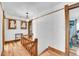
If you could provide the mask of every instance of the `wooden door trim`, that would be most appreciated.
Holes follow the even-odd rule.
[[[69,40],[70,36],[68,35],[70,35],[69,24],[69,9],[68,11],[69,7],[68,5],[65,5],[64,10],[65,8],[65,54],[68,55],[69,55]]]
[[[71,10],[79,7],[79,2],[74,4],[73,4],[69,6],[69,10]]]
[[[4,52],[4,48],[5,40],[5,23],[4,18],[5,20],[4,12],[3,10],[3,15],[2,26],[2,34],[3,46],[3,50]]]
[[[76,4],[73,4],[69,6],[70,5],[65,5],[64,9],[65,13],[65,42],[66,40],[65,45],[65,54],[68,55],[69,55],[69,46],[70,34],[70,30],[69,19],[70,19],[69,16],[69,10],[71,10],[75,8],[78,8],[79,7],[79,3],[74,3]]]
[[[2,43],[3,47],[2,45],[2,51],[1,56],[5,55],[4,54],[4,50],[5,38],[5,19],[4,21],[5,18],[4,11],[3,9],[3,14],[2,25]]]

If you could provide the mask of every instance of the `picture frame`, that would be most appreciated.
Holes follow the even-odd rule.
[[[16,29],[16,20],[12,19],[8,19],[8,29]]]
[[[25,21],[21,21],[21,29],[27,29],[27,22]]]

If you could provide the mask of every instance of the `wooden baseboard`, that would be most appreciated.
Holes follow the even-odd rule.
[[[4,56],[3,50],[1,53],[1,56]]]
[[[48,46],[48,49],[55,52],[61,56],[65,56],[65,53],[59,50],[52,47]]]
[[[44,51],[39,54],[40,57],[44,52],[48,51],[48,49],[47,47]]]
[[[20,39],[16,39],[18,40],[13,40],[5,41],[5,44],[8,43],[20,41]]]

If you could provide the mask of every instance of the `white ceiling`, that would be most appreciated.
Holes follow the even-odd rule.
[[[30,13],[29,14],[29,17],[32,18],[37,15],[45,11],[46,10],[52,9],[55,5],[59,4],[61,2],[4,2],[2,3],[3,7],[4,11],[5,11],[5,15],[16,16],[14,17],[24,18],[24,20],[26,16],[26,12]]]

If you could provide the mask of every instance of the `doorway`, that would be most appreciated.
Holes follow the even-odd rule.
[[[75,3],[75,4],[68,6],[70,5],[65,5],[65,21],[66,23],[65,22],[66,28],[66,50],[65,51],[66,55],[75,56],[79,55],[79,3]]]

